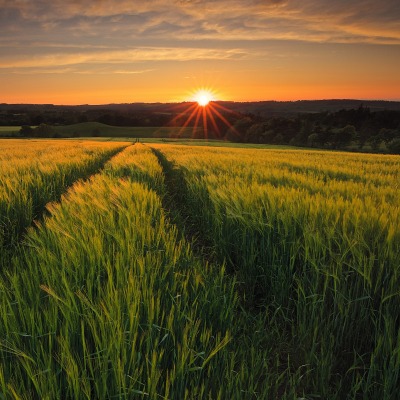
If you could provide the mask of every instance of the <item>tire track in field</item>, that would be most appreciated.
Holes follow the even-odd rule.
[[[208,236],[204,227],[199,226],[199,217],[194,214],[188,205],[187,198],[189,191],[184,174],[183,170],[172,161],[168,160],[161,150],[151,148],[163,169],[165,178],[166,194],[162,199],[164,208],[186,240],[190,243],[196,255],[211,264],[220,265],[224,265],[226,273],[237,278],[237,271],[239,267],[221,254],[212,238]],[[242,305],[247,311],[256,315],[264,309],[264,299],[259,295],[255,297],[255,301],[246,291],[245,280],[241,279],[237,285],[237,291]],[[261,290],[255,285],[252,290]]]
[[[188,191],[185,178],[183,173],[179,167],[175,166],[173,162],[169,161],[161,151],[154,148],[150,148],[157,158],[163,170],[165,179],[165,195],[161,196],[163,207],[174,224],[177,226],[180,233],[191,246],[196,256],[211,264],[220,264],[214,249],[215,245],[209,240],[199,231],[197,223],[188,208],[185,198]]]
[[[287,362],[288,358],[291,353],[291,344],[288,338],[287,319],[283,321],[279,309],[273,313],[265,312],[266,308],[258,306],[246,299],[246,294],[242,283],[235,280],[235,284],[238,301],[236,312],[235,323],[231,326],[232,332],[232,341],[227,348],[234,354],[238,349],[248,348],[248,351],[237,353],[237,365],[248,365],[247,369],[251,371],[255,370],[264,373],[266,369],[271,370],[277,380],[283,377],[287,380],[292,373]],[[173,162],[167,159],[160,149],[152,149],[164,171],[166,192],[162,199],[164,209],[178,228],[178,230],[191,245],[195,256],[212,265],[224,265],[225,271],[229,277],[235,279],[235,267],[221,257],[216,250],[214,242],[206,237],[206,232],[199,227],[195,217],[189,208],[186,199],[188,189],[183,171]],[[279,383],[276,390],[277,398],[283,397],[286,389],[285,383]],[[256,354],[260,354],[261,363],[256,359],[249,359],[249,354]],[[266,325],[268,326],[272,334],[265,334]],[[259,383],[260,388],[264,388],[262,378]]]
[[[21,245],[28,230],[31,227],[35,228],[37,223],[41,222],[47,214],[46,208],[48,203],[59,202],[64,194],[79,181],[86,181],[103,170],[106,163],[123,151],[128,147],[134,145],[132,144],[113,150],[107,155],[100,159],[83,173],[78,176],[72,181],[65,185],[60,192],[55,194],[54,197],[47,199],[46,203],[42,207],[38,207],[35,211],[35,215],[30,224],[26,225],[22,231],[16,234],[14,238],[10,237],[5,239],[2,246],[0,245],[1,254],[0,261],[0,270],[11,263],[10,261],[15,252],[16,248]]]

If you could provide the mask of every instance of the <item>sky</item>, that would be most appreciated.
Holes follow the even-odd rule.
[[[190,101],[197,89],[204,88],[213,92],[214,99],[233,101],[324,99],[340,98],[400,100],[400,0],[214,0],[0,0],[0,103],[104,104],[113,103]]]

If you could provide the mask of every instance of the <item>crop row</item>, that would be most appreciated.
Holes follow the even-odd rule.
[[[20,239],[22,234],[35,218],[40,217],[47,203],[55,200],[76,180],[90,176],[104,164],[106,160],[127,145],[122,143],[105,143],[68,141],[24,141],[20,140],[8,141],[4,140],[0,143],[1,147],[0,160],[0,249],[13,244]]]
[[[0,273],[0,398],[89,398],[241,399],[346,398],[393,399],[398,395],[400,359],[400,340],[397,311],[400,305],[398,286],[400,264],[399,157],[340,154],[340,153],[231,149],[160,145],[151,145],[162,164],[148,147],[137,143],[116,154],[98,173],[87,180],[76,182],[58,203],[48,204],[42,222],[29,229],[21,246],[11,248],[13,257]],[[30,213],[20,231],[42,212],[45,201],[56,200],[67,185],[97,169],[118,149],[101,144],[58,145],[54,142],[32,142],[32,158],[26,160],[27,148],[18,151],[12,147],[1,156],[10,160],[2,164],[2,174],[18,192],[30,186],[37,212]],[[172,223],[162,206],[165,197],[169,197],[171,212],[182,213],[187,227],[213,248],[218,264],[210,264],[194,255],[189,243]],[[103,154],[102,162],[85,164],[86,157]],[[53,191],[46,188],[54,181],[65,183]],[[18,187],[35,176],[49,176]]]
[[[226,383],[219,367],[226,357],[221,356],[231,337],[229,330],[233,324],[236,301],[233,281],[227,278],[222,268],[215,268],[195,258],[188,243],[178,235],[176,227],[169,222],[160,203],[164,192],[163,172],[153,153],[141,144],[129,147],[108,162],[102,172],[83,182],[78,182],[61,198],[61,202],[48,205],[48,213],[36,229],[30,228],[24,240],[24,245],[16,249],[12,264],[0,277],[0,397],[9,398],[50,399],[163,398],[168,399],[223,398]]]
[[[388,399],[395,398],[400,384],[400,337],[398,325],[400,262],[400,228],[399,181],[400,163],[398,157],[357,155],[339,153],[203,148],[183,146],[152,145],[166,159],[165,163],[182,182],[183,198],[192,222],[212,244],[221,262],[225,261],[240,283],[239,292],[246,307],[264,327],[252,336],[255,343],[262,334],[266,343],[276,342],[276,353],[286,356],[286,364],[291,366],[293,380],[287,380],[281,391],[307,397],[317,394],[323,398],[337,399],[350,398]],[[262,362],[270,368],[276,361],[266,346],[248,365],[249,370],[258,371]],[[260,393],[266,393],[265,381],[260,380],[256,389]]]

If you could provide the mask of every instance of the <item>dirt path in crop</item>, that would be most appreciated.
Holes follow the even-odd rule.
[[[163,170],[165,178],[166,194],[162,199],[164,209],[167,213],[173,223],[177,226],[179,231],[187,242],[191,243],[191,246],[196,256],[210,263],[218,263],[213,244],[204,237],[198,229],[190,211],[187,206],[185,198],[187,194],[187,188],[185,179],[183,173],[180,168],[176,166],[173,162],[169,161],[161,151],[157,149],[151,148],[158,160]]]

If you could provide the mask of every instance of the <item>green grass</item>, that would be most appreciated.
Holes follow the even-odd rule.
[[[89,182],[76,184],[62,200],[61,204],[53,204],[48,208],[51,213],[37,229],[31,229],[25,239],[25,246],[16,252],[12,267],[2,276],[0,296],[0,394],[7,398],[123,399],[142,398],[169,398],[173,399],[222,398],[223,387],[215,384],[214,371],[219,369],[219,356],[230,340],[229,328],[232,324],[236,299],[233,282],[226,279],[223,268],[214,268],[197,260],[186,242],[179,238],[176,228],[168,222],[161,206],[163,187],[162,171],[151,151],[136,144],[107,164],[104,173],[94,176]],[[136,161],[138,156],[148,165],[142,172]],[[158,188],[158,195],[151,186]]]
[[[232,148],[218,142],[206,148],[201,141],[186,141],[184,146],[164,142],[149,145],[135,144],[118,153],[89,179],[75,182],[57,203],[49,203],[39,222],[19,236],[0,272],[0,399],[89,399],[93,398],[144,399],[334,399],[395,399],[400,385],[400,338],[398,318],[400,266],[399,157],[271,148]],[[16,192],[23,192],[17,183],[42,174],[35,171],[59,174],[60,151],[55,152],[55,164],[43,155],[52,153],[49,146],[63,144],[78,148],[85,145],[93,157],[104,147],[120,145],[99,137],[97,142],[24,140],[0,142],[5,160],[0,176],[15,180]],[[51,193],[49,180],[35,182],[36,194]],[[63,157],[71,162],[82,162],[81,152],[74,158],[64,149]],[[18,201],[10,199],[9,207],[23,213]],[[9,162],[12,142],[20,155]],[[187,237],[196,237],[196,248]],[[198,255],[192,249],[204,247]]]
[[[307,398],[319,397],[333,399],[355,398],[384,399],[396,398],[400,380],[397,372],[400,365],[400,338],[396,311],[400,306],[399,284],[400,268],[400,227],[398,175],[400,171],[400,158],[395,156],[369,156],[342,153],[270,150],[253,151],[244,149],[204,148],[164,145],[153,145],[166,159],[166,167],[171,169],[180,183],[180,191],[190,223],[207,239],[220,262],[226,262],[228,270],[237,277],[242,304],[247,311],[237,318],[237,327],[251,325],[264,327],[247,333],[249,338],[238,335],[236,347],[240,349],[246,339],[249,353],[256,350],[253,343],[263,343],[254,359],[246,362],[244,353],[237,351],[236,355],[250,371],[262,371],[262,365],[278,378],[280,369],[285,372],[286,380],[280,390]],[[272,384],[266,379],[255,384],[255,392],[271,393]],[[288,362],[274,364],[274,357],[285,357]]]
[[[148,138],[167,137],[165,138],[173,137],[179,134],[183,137],[192,137],[192,128],[186,128],[183,129],[174,127],[120,127],[112,126],[96,122],[88,122],[86,123],[81,123],[72,125],[58,126],[53,128],[62,136],[69,136],[90,137],[95,136],[117,138]]]
[[[212,139],[197,139],[185,138],[181,139],[169,138],[157,138],[151,139],[145,138],[141,141],[144,143],[160,143],[182,145],[196,146],[219,147],[239,148],[260,149],[296,149],[298,148],[293,146],[279,145],[259,144],[241,143],[231,142],[222,140]]]
[[[28,141],[20,139],[16,141],[6,140],[0,143],[2,150],[0,158],[0,250],[13,246],[22,236],[26,229],[35,219],[40,218],[47,203],[58,199],[65,190],[75,181],[89,176],[102,167],[105,161],[128,144],[126,143],[108,143],[104,144],[93,142],[66,142],[58,140],[36,140]],[[0,268],[4,261],[4,256],[0,261]]]
[[[124,139],[129,138],[173,138],[178,136],[189,139],[193,136],[193,128],[167,127],[124,127],[112,126],[96,122],[86,122],[69,125],[59,125],[53,126],[54,133],[62,137],[70,137],[89,138],[93,137],[106,138],[120,138]],[[9,137],[19,136],[20,126],[0,126],[0,136]]]
[[[0,137],[14,137],[19,136],[20,126],[0,126]]]

